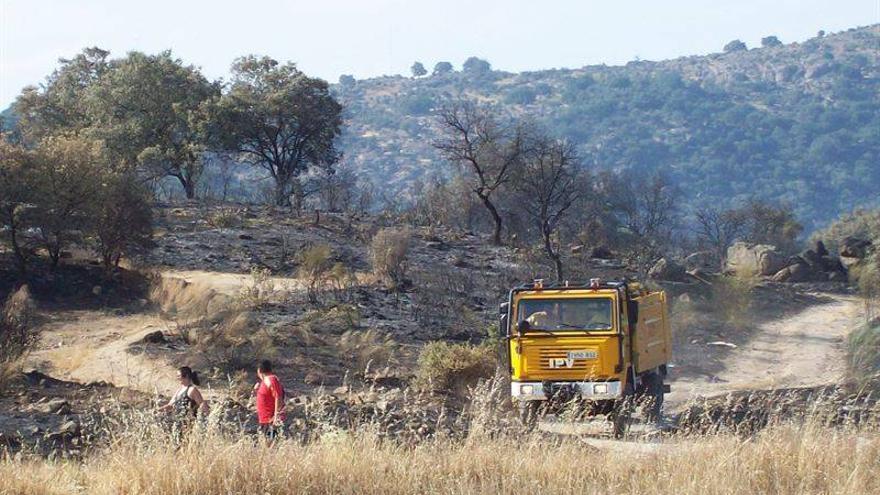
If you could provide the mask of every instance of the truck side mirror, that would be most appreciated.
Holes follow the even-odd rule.
[[[499,305],[499,315],[506,315],[508,312],[509,304],[508,302],[504,302]]]
[[[627,301],[627,305],[628,321],[631,328],[634,328],[638,320],[638,315],[639,311],[638,302],[630,300],[631,301]]]

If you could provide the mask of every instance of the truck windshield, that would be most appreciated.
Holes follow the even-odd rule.
[[[612,328],[612,298],[585,298],[583,299],[525,299],[520,301],[517,308],[518,322],[527,321],[530,329],[541,330],[563,330],[567,329],[588,330],[607,330]]]

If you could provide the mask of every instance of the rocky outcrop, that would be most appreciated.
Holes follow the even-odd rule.
[[[724,271],[734,273],[741,276],[768,276],[773,275],[786,266],[785,259],[777,252],[775,245],[753,244],[742,242],[736,242],[728,248]]]
[[[873,243],[869,240],[857,237],[848,236],[842,240],[839,251],[841,263],[848,268],[866,258],[873,248]]]
[[[823,241],[818,241],[813,249],[808,249],[789,259],[786,266],[773,275],[773,280],[779,282],[822,282],[826,281],[843,282],[847,281],[847,270],[839,258],[830,254],[825,247]]]

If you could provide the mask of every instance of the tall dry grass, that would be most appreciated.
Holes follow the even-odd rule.
[[[808,494],[880,494],[880,438],[877,433],[854,429],[833,429],[810,423],[801,426],[779,425],[748,438],[720,435],[654,444],[616,443],[606,448],[589,446],[574,437],[561,440],[538,436],[473,437],[462,441],[435,439],[411,447],[383,440],[369,431],[350,433],[332,431],[305,445],[288,439],[270,447],[249,439],[228,440],[214,434],[192,435],[180,447],[156,443],[121,443],[82,462],[54,462],[6,459],[0,463],[0,494],[230,494],[345,493],[392,494],[454,493],[463,494],[502,493],[729,494],[755,493]]]

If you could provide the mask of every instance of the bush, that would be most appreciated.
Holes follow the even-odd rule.
[[[299,277],[305,280],[307,285],[307,296],[310,303],[315,304],[319,303],[319,297],[320,287],[326,280],[330,271],[333,267],[332,260],[332,252],[330,246],[325,244],[320,244],[305,249],[300,253],[299,260]]]
[[[374,274],[377,278],[391,288],[397,288],[404,284],[407,267],[407,257],[410,239],[410,233],[406,230],[385,228],[376,233],[371,242],[371,258]]]
[[[247,311],[231,312],[218,324],[204,333],[197,346],[198,354],[205,358],[211,366],[226,371],[249,369],[258,361],[264,359],[276,360],[278,356],[278,347],[272,334],[261,326],[254,313]]]
[[[23,286],[8,298],[0,314],[0,390],[2,390],[6,380],[12,372],[19,359],[24,355],[35,345],[39,338],[39,332],[35,322],[35,308],[27,287]]]
[[[219,229],[230,228],[238,226],[240,223],[240,217],[233,209],[223,208],[209,214],[206,218],[206,221],[209,226]]]
[[[381,368],[387,366],[396,352],[396,343],[391,337],[371,329],[364,331],[349,330],[343,333],[335,344],[338,357],[347,363],[347,367],[358,373],[366,373],[369,369]]]
[[[249,284],[241,289],[239,296],[239,302],[241,307],[248,309],[258,309],[269,304],[276,293],[275,283],[271,276],[270,270],[263,268],[253,268],[251,271],[251,280]]]
[[[440,341],[435,341],[424,346],[418,357],[418,367],[414,383],[417,388],[437,392],[451,392],[455,394],[464,394],[469,386],[473,386],[481,379],[490,378],[494,374],[496,367],[495,350],[487,345],[474,346],[467,344],[457,344]]]
[[[875,387],[880,383],[880,323],[866,325],[852,332],[847,338],[848,352],[848,374],[858,388]]]

